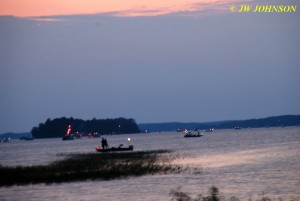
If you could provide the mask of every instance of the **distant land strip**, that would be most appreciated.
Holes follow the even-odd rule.
[[[300,126],[300,115],[283,115],[279,116],[276,116],[264,118],[243,120],[232,120],[211,122],[199,123],[195,122],[189,123],[176,122],[162,123],[143,123],[137,124],[134,119],[116,118],[118,119],[94,119],[85,121],[80,119],[68,118],[64,117],[53,119],[54,120],[49,119],[44,123],[40,123],[37,127],[33,127],[31,133],[27,132],[21,133],[14,133],[12,132],[0,134],[0,139],[7,138],[17,139],[22,137],[45,138],[53,138],[62,137],[65,135],[68,125],[72,124],[73,128],[73,132],[90,133],[98,132],[100,135],[105,134],[124,134],[146,132],[158,132],[162,131],[164,132],[168,131],[172,132],[184,129],[191,130],[205,130],[214,128],[214,129],[257,128],[297,126]]]
[[[138,124],[141,131],[153,132],[166,131],[177,131],[178,129],[197,130],[204,130],[213,128],[216,129],[225,129],[244,128],[248,128],[277,127],[296,126],[300,126],[300,115],[282,115],[280,116],[276,116],[264,118],[255,119],[241,120],[237,120],[219,121],[215,122],[197,123],[196,122],[190,123],[173,122],[165,123],[142,123]]]

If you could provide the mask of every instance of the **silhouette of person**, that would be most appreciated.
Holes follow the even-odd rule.
[[[102,149],[105,149],[105,139],[103,137],[101,141]]]
[[[106,138],[104,138],[104,145],[107,150],[108,147],[108,143]]]

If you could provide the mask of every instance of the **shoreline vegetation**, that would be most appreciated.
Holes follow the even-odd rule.
[[[0,165],[0,187],[16,185],[23,185],[43,183],[49,184],[56,183],[80,181],[93,180],[108,180],[125,178],[133,176],[139,176],[157,174],[179,173],[183,170],[180,166],[172,165],[170,163],[172,157],[169,156],[172,151],[164,150],[158,150],[156,151],[139,151],[135,152],[101,153],[75,154],[68,155],[65,159],[55,161],[46,165],[25,166],[9,167]]]
[[[135,120],[131,118],[130,119],[122,118],[122,117],[114,119],[98,119],[94,118],[90,120],[86,120],[78,119],[71,117],[69,118],[63,117],[59,118],[52,119],[48,118],[45,123],[41,123],[37,126],[32,128],[31,133],[33,138],[37,139],[40,138],[54,138],[66,136],[65,135],[70,124],[72,127],[72,131],[74,134],[83,135],[92,134],[96,133],[100,135],[105,134],[125,134],[140,133],[140,130]]]

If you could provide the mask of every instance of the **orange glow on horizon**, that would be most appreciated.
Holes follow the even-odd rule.
[[[186,12],[202,10],[209,8],[212,8],[217,5],[232,3],[235,1],[233,0],[217,0],[213,1],[207,0],[168,0],[164,1],[158,0],[129,0],[125,1],[115,0],[89,0],[88,3],[84,0],[8,0],[0,0],[0,15],[10,15],[18,17],[31,17],[48,16],[67,15],[90,14],[112,13],[115,12],[117,16],[152,16],[161,15],[179,12]]]

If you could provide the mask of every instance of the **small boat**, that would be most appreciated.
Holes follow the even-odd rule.
[[[211,129],[204,130],[204,132],[213,132],[214,130],[214,128],[209,128]]]
[[[194,134],[190,132],[186,133],[184,136],[185,138],[190,137],[201,137],[204,135],[201,133]]]
[[[202,137],[204,135],[202,134],[187,134],[183,136],[186,138],[189,137]]]
[[[9,138],[5,138],[4,137],[3,142],[10,142],[11,138],[7,137]]]
[[[71,134],[71,129],[72,131],[71,125],[68,125],[67,133],[66,134],[66,135],[61,139],[65,141],[66,140],[74,140],[74,135]]]
[[[185,138],[190,137],[201,137],[205,134],[201,133],[200,134],[200,130],[197,130],[197,133],[193,132],[192,132],[185,130],[185,135],[184,136]]]
[[[114,147],[103,149],[99,146],[96,147],[96,151],[99,152],[107,152],[122,151],[132,151],[133,149],[133,145],[131,145],[128,147],[122,147],[122,145],[118,146],[120,147]]]

